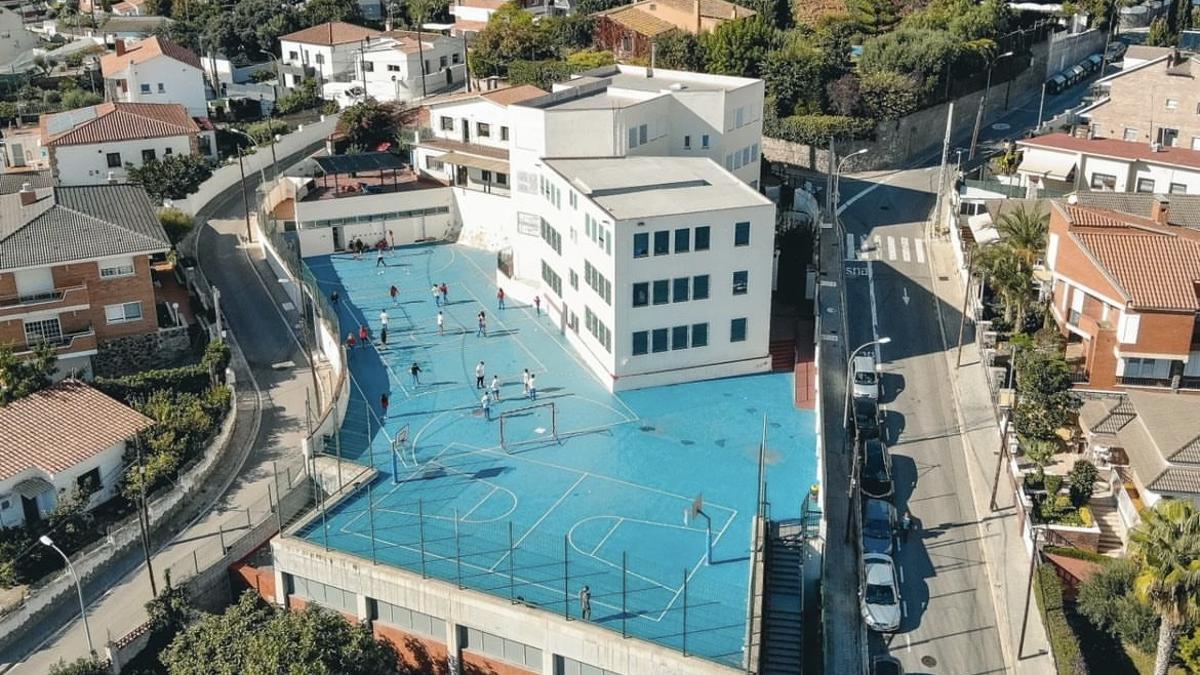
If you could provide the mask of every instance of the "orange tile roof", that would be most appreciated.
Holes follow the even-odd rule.
[[[110,77],[124,70],[130,65],[139,64],[161,56],[165,56],[200,70],[201,64],[199,57],[191,50],[157,36],[153,36],[138,42],[127,48],[125,52],[119,55],[114,52],[106,54],[101,58],[101,68],[104,77]]]
[[[480,96],[500,105],[510,105],[520,103],[535,98],[546,95],[548,92],[534,85],[525,84],[525,85],[512,86],[484,92]]]
[[[109,102],[93,106],[94,116],[87,118],[78,115],[83,109],[51,115],[43,115],[39,123],[44,144],[50,146],[82,145],[116,141],[197,134],[201,128],[187,113],[186,109],[180,104],[164,104]],[[61,132],[51,133],[51,118],[69,115],[66,120],[74,119],[81,120]]]
[[[617,23],[641,35],[654,37],[672,30],[677,29],[675,25],[635,6],[629,6],[618,8],[604,15],[608,19]]]
[[[454,25],[454,30],[459,31],[482,31],[487,25],[487,21],[477,21],[458,19],[456,18]]]
[[[1123,293],[1134,308],[1193,311],[1200,310],[1200,298],[1196,295],[1200,282],[1200,242],[1180,237],[1167,232],[1138,228],[1105,228],[1092,230],[1073,230],[1071,234]]]
[[[1200,169],[1200,151],[1181,147],[1164,147],[1157,151],[1152,150],[1149,144],[1108,138],[1078,138],[1066,133],[1056,133],[1018,141],[1019,146],[1059,150],[1129,161],[1142,161],[1150,163],[1170,165],[1196,169]]]
[[[66,380],[0,408],[0,480],[5,480],[33,468],[53,476],[99,454],[122,440],[130,438],[154,424],[152,420],[84,383],[76,380]]]
[[[374,38],[380,36],[381,32],[373,29],[344,22],[328,22],[297,31],[283,36],[278,39],[301,43],[325,45],[329,46],[355,42],[368,38]]]
[[[1151,219],[1124,213],[1113,210],[1094,207],[1081,207],[1069,204],[1064,206],[1068,218],[1072,225],[1083,227],[1105,227],[1116,228],[1147,227],[1156,231],[1161,227]]]

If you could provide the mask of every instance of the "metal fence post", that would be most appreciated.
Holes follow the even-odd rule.
[[[688,631],[687,627],[688,605],[688,572],[684,568],[683,575],[682,593],[683,599],[683,603],[682,638],[683,642],[682,646],[683,656],[688,657],[687,640]]]
[[[367,505],[371,546],[371,559],[373,565],[377,563],[375,528],[373,514],[373,505],[371,484],[367,483]]]
[[[564,618],[570,621],[569,608],[570,601],[569,582],[568,537],[564,536],[563,541],[563,547],[564,557],[563,561],[564,577]]]
[[[371,433],[371,420],[372,410],[370,401],[366,399],[365,391],[363,392],[364,400],[364,406],[366,410],[367,436],[367,443],[366,450],[368,454],[368,465],[374,468],[373,453],[373,441]]]
[[[423,523],[423,500],[418,500],[418,515],[419,537],[421,574],[423,578],[428,578],[426,571],[425,548],[425,541]]]
[[[219,537],[221,548],[222,558],[226,551],[225,544],[223,526],[223,522],[222,524],[219,520],[218,525],[219,533]]]
[[[454,511],[454,525],[455,551],[457,583],[459,589],[463,588],[462,584],[461,551],[460,544],[459,519],[457,507]]]
[[[251,513],[249,507],[246,508],[247,526],[248,530],[253,528]]]
[[[199,570],[197,549],[193,549],[192,554],[194,565],[194,571],[195,569],[194,575],[198,576]]]
[[[342,471],[342,458],[340,448],[340,427],[335,421],[334,430],[335,452],[337,463],[338,483],[340,488],[343,482]],[[336,406],[333,411],[336,418]]]
[[[513,525],[511,520],[508,524],[508,546],[509,588],[510,602],[515,602],[514,562],[514,556],[515,554],[513,542]]]
[[[623,551],[622,556],[622,571],[621,624],[622,638],[628,637],[627,626],[627,552]]]

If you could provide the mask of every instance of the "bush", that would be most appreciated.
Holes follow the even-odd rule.
[[[160,202],[165,199],[181,199],[196,191],[200,185],[212,175],[212,170],[206,158],[200,155],[173,154],[160,159],[153,159],[138,167],[130,167],[128,171],[130,182],[142,186],[153,200]]]
[[[1087,671],[1078,637],[1069,624],[1064,609],[1062,586],[1052,566],[1043,564],[1037,569],[1036,582],[1034,586],[1035,595],[1047,630],[1058,673],[1062,675],[1073,675]]]
[[[318,95],[318,89],[316,80],[310,78],[305,80],[291,92],[278,100],[274,109],[278,114],[286,115],[308,109],[314,108],[321,104],[321,100]]]
[[[861,101],[867,115],[877,120],[896,120],[915,111],[921,106],[923,95],[922,87],[911,76],[891,71],[883,71],[865,74],[859,82]]]
[[[869,119],[835,115],[803,115],[782,118],[775,121],[763,130],[765,134],[785,141],[825,147],[832,136],[840,140],[866,138],[872,135],[875,123]]]
[[[1068,546],[1043,546],[1041,551],[1063,557],[1078,559],[1103,565],[1107,565],[1113,561],[1113,558],[1094,552]]]
[[[245,129],[246,134],[260,144],[265,145],[275,142],[275,135],[281,135],[289,133],[291,129],[290,125],[286,122],[282,120],[265,120],[248,125]]]
[[[49,669],[49,675],[107,675],[111,672],[106,662],[103,661],[97,657],[93,656],[89,657],[82,657],[70,663],[61,660]]]
[[[1056,496],[1060,490],[1064,480],[1062,476],[1054,474],[1046,474],[1044,482],[1044,488],[1048,496],[1052,498]]]
[[[1133,591],[1137,570],[1136,563],[1127,559],[1109,559],[1104,567],[1081,584],[1076,603],[1079,613],[1097,627],[1144,652],[1151,653],[1155,652],[1158,630],[1158,618],[1153,609],[1136,598]]]
[[[1094,465],[1087,461],[1082,459],[1075,462],[1068,476],[1070,481],[1070,494],[1072,502],[1077,506],[1082,507],[1089,503],[1094,491],[1096,481],[1098,477],[1098,471]]]
[[[161,210],[158,215],[159,220],[167,234],[172,244],[178,244],[191,230],[194,224],[192,217],[182,210],[175,208],[167,208]]]
[[[508,80],[511,85],[531,84],[547,90],[555,83],[567,80],[573,72],[569,62],[556,60],[529,61],[525,60],[514,60],[508,64]]]
[[[105,394],[131,405],[137,402],[146,400],[156,391],[164,390],[179,393],[201,394],[209,389],[214,381],[223,383],[224,373],[232,356],[228,346],[224,341],[217,340],[209,343],[199,364],[174,368],[150,370],[115,378],[96,378],[93,385]]]

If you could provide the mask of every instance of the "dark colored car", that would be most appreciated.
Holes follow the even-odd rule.
[[[854,398],[852,405],[855,426],[859,440],[878,438],[880,434],[879,414],[878,405],[875,400],[864,397]]]
[[[869,498],[864,501],[863,510],[862,531],[863,549],[864,553],[879,553],[888,555],[892,554],[896,517],[895,509],[892,504],[884,500]]]
[[[861,490],[866,496],[881,499],[891,498],[894,489],[891,471],[890,455],[885,445],[878,439],[867,439],[862,446]]]
[[[906,675],[901,663],[896,658],[889,656],[877,656],[872,659],[871,666],[871,675]]]

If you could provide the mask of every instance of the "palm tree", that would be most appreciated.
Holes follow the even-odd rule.
[[[1002,244],[1019,258],[1026,267],[1031,270],[1035,262],[1044,254],[1047,244],[1049,217],[1048,212],[1042,210],[1040,202],[1031,208],[1022,205],[1002,215],[996,224],[996,229],[1003,237]]]
[[[1154,508],[1141,511],[1141,521],[1130,534],[1130,549],[1140,568],[1134,582],[1134,590],[1138,599],[1154,608],[1161,619],[1154,675],[1167,675],[1177,638],[1186,622],[1200,619],[1200,514],[1190,500],[1163,499]]]
[[[449,0],[406,0],[406,7],[410,20],[415,24],[418,37],[418,43],[421,78],[422,96],[427,96],[426,79],[427,75],[423,53],[423,41],[422,32],[424,23],[431,18],[445,11]]]

